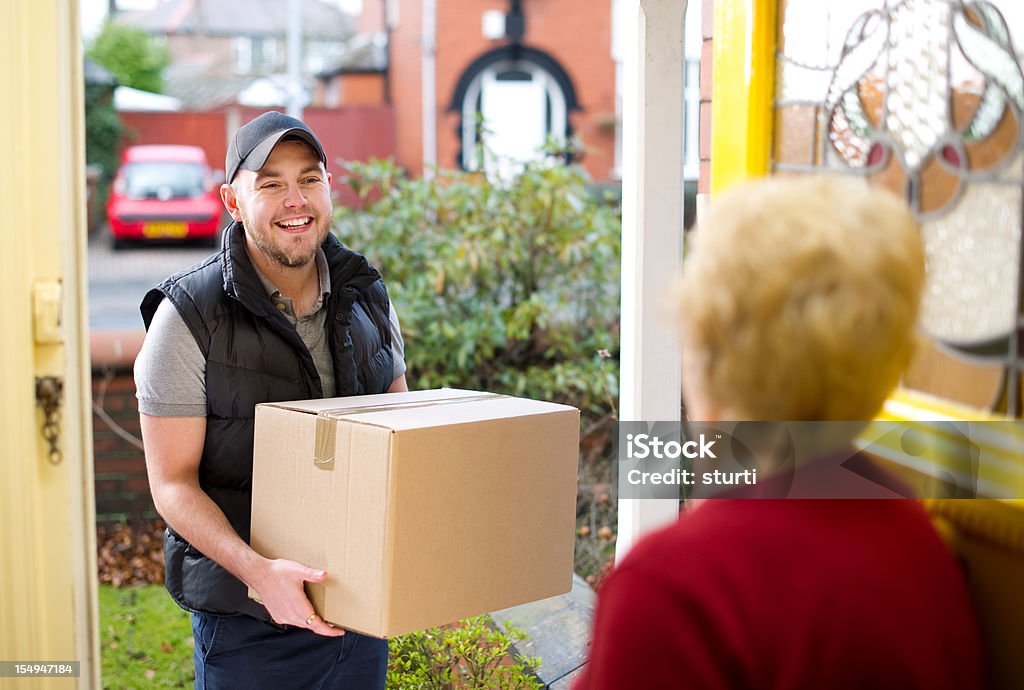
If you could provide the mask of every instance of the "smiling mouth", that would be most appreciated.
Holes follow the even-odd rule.
[[[313,218],[309,216],[300,217],[276,221],[275,225],[286,232],[293,233],[299,233],[303,232],[312,226]]]

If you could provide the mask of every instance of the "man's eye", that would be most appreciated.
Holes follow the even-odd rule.
[[[281,185],[275,182],[270,182],[261,186],[261,189],[265,189],[270,190],[279,188]]]
[[[308,184],[315,184],[320,182],[320,178],[315,176],[313,177],[306,178],[305,183]]]

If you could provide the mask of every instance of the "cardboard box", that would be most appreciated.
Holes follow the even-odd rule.
[[[447,389],[367,396],[261,404],[256,411],[251,545],[266,557],[291,559],[328,572],[327,581],[306,587],[317,613],[332,624],[378,637],[390,637],[570,591],[572,579],[580,412],[568,406],[473,391]]]

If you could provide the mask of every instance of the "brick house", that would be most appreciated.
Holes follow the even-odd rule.
[[[543,2],[529,0],[364,0],[358,27],[363,47],[360,56],[349,56],[321,72],[318,93],[323,105],[365,101],[368,96],[393,105],[397,130],[396,160],[415,175],[431,165],[477,169],[481,165],[475,153],[482,138],[474,116],[479,111],[485,120],[487,148],[514,161],[529,158],[548,137],[563,142],[577,136],[586,148],[582,163],[595,183],[618,179],[616,146],[618,127],[616,61],[613,54],[613,7],[617,2]]]
[[[119,14],[118,21],[141,29],[162,41],[169,51],[171,62],[164,74],[166,93],[182,100],[186,110],[207,110],[233,103],[255,107],[271,107],[284,105],[288,87],[287,73],[287,53],[288,3],[281,0],[247,0],[243,3],[233,0],[165,0],[149,10]],[[344,54],[346,42],[356,30],[354,18],[324,0],[301,0],[303,87],[310,91],[315,83],[313,75]]]

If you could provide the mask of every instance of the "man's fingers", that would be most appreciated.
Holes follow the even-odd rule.
[[[326,578],[326,571],[322,570],[317,570],[309,568],[306,568],[306,572],[303,578],[305,581],[314,582],[320,582]]]
[[[336,628],[327,624],[322,621],[318,621],[311,629],[315,633],[323,636],[334,637],[339,637],[345,635],[345,630],[341,628]]]
[[[345,634],[345,630],[341,628],[336,628],[328,624],[317,615],[313,614],[306,621],[310,630],[319,635],[334,637],[338,637]]]
[[[311,605],[303,589],[303,581],[318,583],[327,579],[327,571],[311,568],[300,563],[284,559],[272,560],[271,577],[264,580],[262,589],[259,593],[263,604],[275,622],[308,628],[320,634],[335,636],[337,632],[318,619],[303,619],[304,612],[311,612]]]

